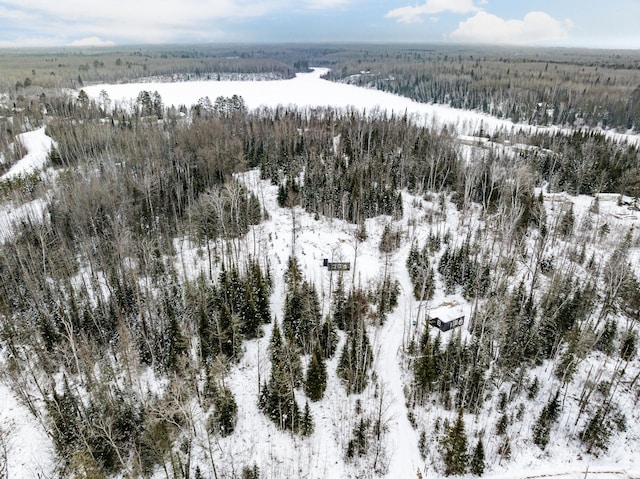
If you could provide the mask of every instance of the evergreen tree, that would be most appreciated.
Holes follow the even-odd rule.
[[[637,352],[637,338],[636,334],[633,329],[629,329],[624,334],[621,342],[620,355],[621,359],[628,362],[632,360],[635,356]]]
[[[597,340],[595,345],[596,349],[610,356],[613,352],[613,347],[617,332],[617,322],[614,320],[606,320],[604,327]]]
[[[445,465],[445,475],[463,475],[467,470],[469,460],[467,451],[468,447],[462,408],[460,409],[456,420],[453,425],[449,428],[443,441],[443,458]]]
[[[563,215],[560,221],[558,228],[559,233],[563,238],[567,238],[573,234],[575,219],[573,210],[573,206],[571,203]]]
[[[343,276],[339,274],[336,286],[333,292],[332,306],[333,316],[333,321],[339,330],[345,330],[347,322],[347,299],[344,287]]]
[[[260,471],[257,465],[255,464],[254,463],[253,467],[248,466],[244,466],[241,473],[241,479],[260,479]]]
[[[270,346],[271,366],[271,376],[268,383],[263,385],[259,401],[259,407],[272,421],[282,429],[286,429],[296,432],[300,429],[300,411],[294,395],[294,379],[291,375],[291,367],[287,363],[289,359],[286,353],[286,346],[282,338],[278,325],[274,324]]]
[[[208,425],[208,431],[212,434],[218,434],[223,437],[229,436],[234,431],[237,420],[237,405],[235,399],[231,390],[224,387],[216,388],[213,399],[214,411]]]
[[[313,419],[308,402],[306,402],[300,425],[300,432],[303,436],[307,436],[311,435],[314,429]]]
[[[438,373],[436,366],[436,356],[438,352],[433,350],[430,339],[429,328],[426,328],[421,338],[419,355],[414,364],[414,379],[417,392],[422,397],[432,391],[434,382],[436,381]]]
[[[473,451],[470,464],[470,472],[475,475],[480,476],[484,473],[485,463],[485,457],[483,443],[480,437]]]
[[[390,312],[398,306],[398,298],[400,291],[400,286],[398,280],[393,280],[387,275],[381,283],[377,287],[372,302],[377,302],[378,321],[380,325],[384,324],[386,318],[386,314]]]
[[[533,437],[534,443],[542,449],[544,449],[548,443],[550,438],[550,428],[557,419],[559,415],[560,404],[559,399],[559,391],[557,391],[544,408],[541,413],[533,428]]]
[[[369,444],[369,433],[370,421],[361,417],[353,428],[352,437],[348,444],[346,454],[347,458],[352,458],[356,456],[364,456],[367,452]]]
[[[322,325],[319,332],[318,344],[322,352],[324,358],[328,359],[332,357],[337,347],[338,337],[335,324],[333,320],[327,319]]]
[[[301,283],[289,289],[285,302],[285,307],[283,321],[283,327],[286,337],[299,347],[307,354],[311,352],[314,339],[318,336],[321,316],[318,298],[315,287],[305,280]]]
[[[356,331],[348,333],[346,342],[343,348],[339,361],[337,369],[337,374],[342,380],[348,394],[357,394],[362,392],[366,387],[368,380],[368,371],[372,364],[373,356],[365,327],[362,321]]]
[[[240,331],[245,338],[252,339],[260,337],[262,334],[261,326],[264,321],[259,313],[254,300],[254,293],[250,285],[246,285],[244,289],[244,300],[240,306]]]
[[[326,386],[327,374],[322,351],[316,347],[313,353],[307,370],[307,374],[305,384],[305,393],[310,400],[315,401],[322,399]]]
[[[235,320],[226,304],[223,304],[217,316],[217,323],[214,327],[214,339],[217,343],[217,347],[218,351],[230,359],[237,360],[241,345],[241,336],[238,330],[238,322]]]
[[[250,265],[250,284],[253,289],[256,310],[261,322],[266,324],[271,322],[271,314],[269,297],[271,293],[271,287],[268,279],[263,273],[258,261],[252,261]]]
[[[587,452],[591,453],[599,451],[606,451],[608,447],[612,431],[609,423],[606,419],[607,409],[606,411],[606,406],[600,406],[595,412],[584,427],[579,436],[582,441],[587,447]]]
[[[509,420],[507,415],[506,413],[501,415],[496,425],[496,434],[500,435],[504,435],[506,433],[508,425],[509,425]]]
[[[46,408],[48,416],[53,424],[53,443],[59,456],[65,461],[70,461],[74,450],[82,443],[82,434],[79,414],[80,414],[78,401],[71,391],[66,376],[63,379],[63,393],[59,394],[53,388],[52,398],[46,401]]]
[[[428,253],[428,249],[426,244],[420,251],[414,241],[406,261],[406,266],[413,285],[413,295],[416,300],[424,300],[432,298],[435,290],[434,279],[434,272],[430,265]]]

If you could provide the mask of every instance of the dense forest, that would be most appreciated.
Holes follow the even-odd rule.
[[[382,48],[353,55],[334,55],[335,61],[327,78],[391,92],[419,101],[446,104],[458,108],[477,110],[518,122],[540,125],[559,125],[630,129],[638,130],[640,122],[640,58],[633,52],[608,52],[588,51],[490,48],[480,49],[469,47],[427,49],[416,47]]]
[[[355,478],[385,475],[390,459],[387,392],[378,356],[384,349],[380,334],[393,318],[406,328],[398,355],[381,360],[401,363],[403,404],[425,464],[444,475],[483,474],[486,468],[511,461],[515,447],[544,451],[552,439],[596,458],[638,421],[634,408],[640,396],[638,349],[640,281],[637,267],[638,233],[629,222],[604,212],[636,208],[640,191],[640,153],[637,147],[596,132],[548,133],[498,132],[493,139],[528,146],[520,149],[476,147],[469,162],[454,131],[417,125],[404,116],[321,109],[304,111],[285,107],[248,112],[241,97],[222,98],[185,107],[166,106],[158,93],[141,91],[134,112],[109,108],[80,91],[63,94],[42,94],[17,113],[7,104],[2,112],[3,170],[25,155],[16,134],[41,124],[54,142],[45,172],[0,181],[3,205],[15,209],[36,204],[31,213],[16,217],[0,247],[0,377],[44,428],[54,447],[56,474],[62,477],[285,477],[293,472],[247,454],[236,458],[229,444],[243,422],[238,377],[246,369],[257,370],[257,393],[249,399],[269,425],[301,449],[312,442],[334,399],[357,398],[332,446]],[[332,276],[329,284],[308,273],[302,222],[349,230],[354,272]],[[465,327],[445,334],[429,326],[424,314],[434,298],[455,297],[470,305]],[[383,273],[366,282],[355,276],[359,251],[374,251]],[[389,62],[397,82],[414,82],[405,66]],[[274,254],[277,235],[290,237],[286,259]],[[290,232],[267,228],[274,218],[290,218]],[[469,66],[457,58],[435,62],[445,70]],[[588,208],[581,208],[572,195],[590,195]],[[559,418],[573,425],[568,433],[559,431]],[[471,75],[483,75],[487,64],[481,60]],[[0,446],[9,433],[0,427]],[[580,96],[569,109],[582,109]]]

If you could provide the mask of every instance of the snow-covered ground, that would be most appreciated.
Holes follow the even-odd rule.
[[[11,479],[31,479],[39,477],[51,477],[53,470],[53,447],[50,439],[26,406],[19,402],[14,394],[4,382],[0,381],[0,449],[6,448],[7,463],[4,478]],[[3,461],[0,451],[0,468]]]
[[[411,281],[404,265],[413,239],[423,245],[431,231],[426,218],[428,210],[437,206],[404,193],[404,219],[392,223],[403,232],[402,246],[388,257],[377,249],[384,225],[393,221],[386,216],[366,220],[367,240],[356,240],[356,226],[339,220],[319,219],[299,208],[292,210],[278,207],[276,201],[277,187],[259,179],[259,172],[251,170],[238,178],[262,200],[270,218],[252,229],[247,238],[245,249],[259,257],[268,254],[275,285],[272,301],[272,315],[282,320],[285,295],[283,277],[291,251],[296,252],[304,277],[316,284],[326,315],[330,302],[331,274],[322,265],[322,259],[351,262],[352,269],[343,276],[347,289],[354,284],[366,288],[382,278],[386,263],[392,276],[401,282],[399,304],[382,326],[370,324],[369,332],[375,356],[375,367],[379,388],[368,387],[362,394],[347,396],[335,373],[337,357],[328,362],[329,379],[325,396],[321,402],[310,404],[315,422],[315,432],[307,439],[279,431],[257,408],[258,386],[269,375],[268,348],[272,326],[266,326],[264,338],[246,342],[244,357],[225,382],[233,391],[238,403],[238,425],[233,436],[219,440],[221,455],[242,464],[256,462],[266,477],[344,478],[375,477],[367,460],[350,462],[345,459],[346,446],[357,418],[354,412],[356,399],[361,401],[363,411],[374,412],[381,404],[386,431],[384,454],[386,478],[413,478],[420,469],[423,478],[442,477],[431,461],[439,461],[439,452],[433,449],[424,461],[418,451],[418,432],[408,420],[404,388],[411,380],[402,364],[404,348],[411,338],[417,339],[424,325],[423,318],[428,309],[453,300],[470,307],[460,295],[446,296],[440,287],[431,301],[421,303],[413,298]],[[576,479],[583,478],[624,479],[640,477],[640,459],[636,454],[640,441],[640,417],[630,393],[621,393],[621,406],[628,418],[627,432],[614,435],[609,452],[597,457],[586,454],[576,436],[577,390],[569,386],[564,400],[563,413],[553,429],[551,442],[544,452],[532,443],[530,430],[540,411],[527,412],[525,422],[516,424],[511,432],[513,453],[511,460],[500,460],[497,448],[502,439],[491,432],[501,412],[490,408],[475,418],[469,414],[466,419],[469,442],[473,444],[478,433],[484,431],[487,470],[484,477],[494,479],[557,478]],[[614,232],[624,231],[640,220],[640,215],[616,204],[616,198],[603,196],[600,201],[599,221],[607,221]],[[560,203],[573,201],[577,223],[587,214],[593,198],[585,196],[575,197],[545,193],[545,203],[552,219]],[[542,381],[539,395],[540,407],[561,384],[553,373],[553,364],[548,362],[534,371]],[[450,203],[443,218],[432,223],[434,229],[453,232],[454,243],[464,237],[460,215]],[[195,275],[207,268],[187,242],[180,246],[178,256],[186,260],[184,274]],[[574,384],[583,384],[591,367],[612,368],[614,360],[592,355],[580,365]],[[419,428],[438,417],[455,418],[455,411],[446,411],[442,406],[433,406],[426,414],[418,415]],[[614,248],[620,237],[613,234],[606,244]],[[296,233],[295,243],[292,235],[294,220]],[[637,371],[637,359],[630,368]],[[453,335],[449,333],[442,338],[446,341]],[[469,337],[465,327],[461,334]]]
[[[1,176],[1,180],[9,179],[18,176],[32,173],[43,168],[47,161],[52,147],[54,144],[53,140],[45,134],[45,126],[36,130],[18,135],[19,140],[25,148],[27,152],[25,156],[13,165],[8,172]]]
[[[345,463],[345,450],[355,423],[354,411],[356,399],[361,399],[363,412],[372,411],[381,404],[387,429],[383,459],[389,478],[413,478],[419,469],[425,478],[440,477],[430,463],[423,461],[418,452],[418,434],[408,421],[403,388],[409,381],[402,366],[402,349],[412,335],[416,338],[426,309],[447,300],[441,290],[428,305],[413,300],[411,284],[404,264],[413,238],[422,244],[429,233],[422,218],[426,210],[414,204],[415,198],[404,194],[405,217],[395,225],[404,231],[402,246],[388,258],[377,250],[382,228],[391,220],[383,217],[366,220],[368,240],[356,241],[356,226],[324,218],[317,220],[299,208],[291,212],[276,205],[276,187],[259,179],[256,171],[242,175],[242,181],[262,199],[271,219],[253,228],[246,241],[255,257],[268,255],[275,281],[272,314],[281,321],[284,302],[283,274],[292,249],[300,262],[305,277],[317,285],[325,315],[328,311],[331,275],[322,265],[323,258],[352,262],[352,270],[344,275],[347,288],[353,284],[366,286],[382,277],[385,261],[402,286],[399,305],[382,326],[372,326],[369,331],[376,360],[375,368],[381,390],[369,388],[360,395],[347,397],[335,374],[337,357],[328,363],[329,377],[325,399],[310,405],[315,421],[315,432],[308,438],[300,438],[278,430],[257,408],[258,386],[268,375],[268,347],[271,326],[266,326],[264,338],[246,342],[244,356],[225,381],[233,391],[238,405],[238,424],[235,435],[218,440],[214,448],[230,468],[253,462],[259,465],[263,477],[351,478],[373,476],[369,463]],[[96,98],[105,89],[113,101],[131,103],[140,90],[158,90],[167,105],[194,104],[202,97],[242,95],[248,107],[287,105],[311,108],[322,106],[352,107],[370,112],[374,110],[412,115],[421,122],[454,125],[460,134],[473,135],[481,128],[486,132],[515,127],[512,123],[475,112],[457,110],[440,105],[424,105],[387,93],[321,80],[322,69],[289,80],[253,82],[206,82],[99,85],[86,88],[87,94]],[[611,452],[597,459],[582,453],[579,444],[558,431],[576,428],[567,422],[574,416],[570,397],[566,407],[573,415],[565,414],[558,423],[553,437],[561,437],[544,452],[525,442],[513,442],[513,459],[501,465],[495,460],[496,439],[487,437],[487,477],[494,479],[547,477],[573,479],[590,477],[606,479],[640,477],[640,420],[636,406],[630,400],[624,405],[628,420],[628,432],[612,441]],[[53,448],[37,421],[4,384],[0,383],[0,427],[9,428],[10,453],[9,478],[36,477],[38,473],[49,475]],[[29,153],[7,173],[9,177],[41,168],[51,148],[51,142],[41,129],[21,136]],[[608,221],[614,231],[623,231],[638,221],[638,214],[617,206],[614,198],[602,199],[600,217]],[[179,247],[180,263],[189,265],[186,275],[208,267],[187,241]],[[577,220],[585,214],[592,199],[587,197],[565,198],[558,195],[546,195],[548,210],[557,201],[573,201]],[[495,421],[496,411],[466,424],[469,436]],[[459,215],[451,205],[439,228],[455,231],[461,224]],[[549,379],[539,393],[545,400],[554,385],[551,372],[540,370],[541,378]],[[599,358],[592,358],[581,366],[580,374],[584,377],[586,369]],[[19,210],[5,210],[5,215],[19,215]],[[638,138],[609,133],[633,141]],[[292,234],[294,222],[297,233],[295,242]],[[611,247],[618,240],[612,234]],[[633,264],[638,269],[637,255]]]

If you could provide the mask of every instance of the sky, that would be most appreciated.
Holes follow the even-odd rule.
[[[239,43],[328,42],[481,44],[640,49],[640,0],[467,0],[151,0],[0,0],[0,47],[65,46],[97,46],[174,43]]]

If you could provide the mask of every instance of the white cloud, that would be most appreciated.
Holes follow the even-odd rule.
[[[386,13],[385,18],[394,18],[400,23],[419,23],[423,21],[423,16],[437,14],[447,12],[459,14],[471,13],[480,11],[480,8],[474,5],[473,0],[427,0],[424,4],[416,6],[409,6],[393,9]]]
[[[0,48],[21,48],[40,47],[54,45],[60,45],[64,42],[58,37],[48,37],[21,36],[8,40],[0,39]]]
[[[3,0],[1,9],[3,18],[15,19],[10,26],[13,32],[26,31],[37,32],[44,37],[64,35],[68,38],[62,43],[67,43],[72,39],[96,36],[100,38],[111,38],[119,41],[160,43],[178,40],[182,38],[199,39],[205,41],[220,38],[220,31],[216,28],[223,20],[254,18],[279,10],[291,4],[291,0],[182,0],[178,2],[174,0],[55,0]],[[0,37],[8,41],[12,41],[6,31]]]
[[[457,29],[449,35],[449,39],[456,42],[467,43],[508,44],[517,45],[547,43],[556,40],[566,38],[573,25],[571,20],[560,21],[543,12],[529,12],[522,20],[516,19],[504,19],[484,11],[480,11],[468,19],[460,22]]]
[[[351,3],[351,0],[306,0],[305,4],[309,9],[316,10],[320,10],[331,9],[341,7]]]
[[[103,40],[96,36],[91,36],[93,37],[88,37],[70,42],[68,46],[77,47],[104,47],[115,46],[115,42],[108,40]]]

